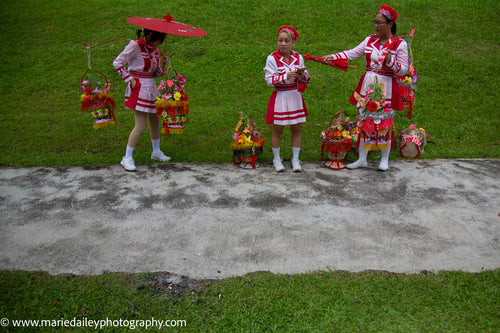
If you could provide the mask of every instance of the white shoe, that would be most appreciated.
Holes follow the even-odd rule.
[[[273,161],[273,165],[276,171],[279,172],[283,172],[285,169],[282,163],[281,159],[274,159]]]
[[[352,169],[364,168],[368,166],[367,162],[366,161],[362,161],[358,160],[357,161],[346,165],[346,168],[354,170]]]
[[[388,169],[388,161],[381,161],[379,165],[378,170],[383,171],[389,170]]]
[[[136,170],[136,166],[135,166],[133,158],[130,157],[130,158],[123,157],[120,163],[127,171],[134,171]]]
[[[301,172],[302,170],[301,163],[299,159],[292,159],[292,163],[293,171],[296,172]]]
[[[159,151],[160,152],[152,153],[151,158],[152,159],[164,162],[171,160],[171,158],[170,157],[165,155],[163,152]]]

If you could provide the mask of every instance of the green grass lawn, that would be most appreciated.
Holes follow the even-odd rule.
[[[231,163],[231,133],[242,111],[263,127],[270,89],[265,83],[263,73],[266,56],[276,49],[275,38],[279,25],[293,25],[301,35],[294,50],[319,56],[352,48],[374,31],[371,22],[380,4],[365,0],[344,1],[224,0],[205,1],[193,0],[179,2],[114,0],[107,1],[3,0],[0,4],[0,89],[0,166],[115,164],[121,160],[133,122],[132,113],[123,108],[124,84],[113,69],[112,61],[135,34],[136,28],[125,21],[130,16],[160,17],[170,13],[176,20],[199,27],[207,32],[207,37],[195,38],[168,36],[167,53],[175,53],[171,64],[187,78],[187,92],[191,100],[190,120],[183,135],[162,137],[162,148],[176,162]],[[94,276],[53,276],[40,272],[0,272],[0,316],[12,319],[120,319],[185,319],[185,331],[275,332],[380,331],[408,332],[496,332],[500,326],[499,270],[478,273],[442,272],[435,274],[413,274],[326,272],[292,275],[259,273],[215,281],[199,281],[190,286],[161,284],[157,274],[105,274]],[[395,117],[396,132],[415,122],[430,132],[430,141],[422,158],[500,158],[498,131],[500,119],[496,102],[499,96],[495,86],[499,70],[500,3],[496,0],[393,1],[388,3],[399,11],[398,35],[416,31],[412,46],[415,67],[419,75],[414,115],[410,122],[403,111]],[[307,63],[312,78],[304,98],[310,113],[307,125],[328,122],[338,110],[345,110],[353,119],[357,111],[347,101],[364,70],[364,61],[359,59],[347,73],[318,63]],[[82,42],[92,45],[92,67],[104,73],[112,84],[111,92],[117,104],[117,126],[98,130],[92,128],[91,116],[80,111],[80,79],[87,68],[87,54]],[[304,127],[301,159],[317,162],[320,158],[320,133],[325,126]],[[134,155],[136,163],[149,163],[150,145],[148,133],[143,133]],[[262,130],[266,142],[262,162],[271,160],[270,130]],[[282,145],[283,157],[291,158],[290,134],[285,132]],[[392,152],[391,159],[399,158],[397,152]]]
[[[500,314],[499,292],[500,270],[477,273],[449,272],[404,275],[385,272],[314,272],[309,274],[287,275],[261,272],[217,281],[191,281],[180,278],[178,283],[169,283],[169,275],[162,273],[129,274],[107,273],[91,277],[68,275],[53,276],[39,272],[0,272],[0,316],[15,320],[23,319],[74,320],[139,320],[185,320],[185,326],[170,329],[173,331],[204,332],[497,332],[500,325]],[[106,331],[127,331],[109,327]]]
[[[112,62],[131,38],[135,38],[136,27],[126,22],[126,17],[137,16],[161,17],[170,13],[176,20],[205,29],[207,36],[199,38],[168,36],[167,53],[173,53],[172,66],[187,77],[187,91],[192,103],[189,122],[183,135],[162,137],[162,146],[175,162],[205,162],[228,163],[232,160],[229,144],[241,110],[264,128],[267,103],[272,89],[265,84],[263,72],[266,56],[276,49],[275,37],[279,25],[292,25],[299,31],[300,37],[295,48],[299,53],[320,56],[354,47],[374,31],[371,22],[379,5],[370,1],[347,1],[337,4],[330,1],[295,1],[292,7],[288,1],[187,1],[181,4],[161,1],[3,1],[0,5],[1,30],[0,71],[2,93],[0,107],[0,166],[117,164],[123,156],[127,138],[133,124],[133,114],[122,106],[125,85],[112,66]],[[412,46],[415,67],[419,75],[413,120],[409,121],[404,111],[395,117],[396,132],[415,122],[430,133],[430,141],[422,158],[499,158],[500,150],[496,130],[500,125],[496,104],[498,94],[494,86],[500,67],[497,57],[500,32],[498,22],[499,2],[483,0],[473,4],[467,0],[421,1],[394,1],[390,3],[399,11],[398,34],[408,34],[412,28],[416,30]],[[307,125],[327,122],[341,108],[354,118],[357,110],[347,101],[364,70],[364,59],[351,62],[356,68],[346,72],[314,62],[307,62],[312,79],[303,97],[310,112]],[[116,112],[118,126],[94,131],[90,114],[80,112],[80,79],[87,68],[87,56],[82,41],[91,45],[92,67],[104,73],[112,85],[111,92],[118,106]],[[304,128],[301,159],[311,161],[320,160],[320,132],[327,128],[323,125]],[[137,163],[149,163],[150,146],[149,133],[144,133],[137,146],[135,157]],[[282,142],[284,158],[291,157],[290,133],[286,131]],[[262,161],[270,160],[270,130],[264,130],[265,148]],[[391,158],[398,158],[398,152],[393,152]]]

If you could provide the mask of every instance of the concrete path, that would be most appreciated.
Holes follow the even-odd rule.
[[[257,271],[296,273],[317,270],[386,270],[396,272],[459,270],[474,272],[500,267],[500,159],[461,159],[444,160],[391,161],[389,172],[376,171],[377,161],[371,161],[367,169],[334,171],[320,166],[319,162],[303,163],[303,173],[286,172],[277,174],[268,163],[255,170],[242,170],[229,164],[157,164],[139,165],[136,173],[125,172],[121,166],[0,168],[0,269],[44,270],[53,273],[97,274],[106,271],[142,272],[166,271],[195,278],[222,278]]]

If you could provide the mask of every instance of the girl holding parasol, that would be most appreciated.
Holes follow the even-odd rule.
[[[334,60],[341,59],[352,60],[366,57],[366,71],[361,78],[356,89],[349,99],[350,103],[358,107],[359,114],[357,118],[358,124],[364,130],[360,133],[359,144],[359,159],[355,162],[347,165],[346,168],[353,169],[367,167],[367,156],[369,150],[381,150],[382,156],[378,169],[384,171],[388,169],[388,163],[391,146],[393,119],[396,110],[403,110],[404,106],[399,88],[396,80],[398,75],[403,76],[408,70],[408,49],[406,40],[396,37],[396,22],[398,15],[394,9],[387,5],[382,5],[375,16],[374,24],[375,34],[369,36],[354,49],[325,56],[324,60]],[[371,88],[374,82],[383,87],[384,105],[382,112],[371,112],[363,103],[371,92]]]
[[[286,125],[290,125],[292,137],[292,147],[293,155],[292,162],[293,172],[299,172],[302,170],[299,158],[301,143],[301,123],[306,122],[307,110],[302,95],[307,83],[310,79],[309,75],[304,66],[304,61],[303,56],[292,50],[299,35],[293,27],[281,26],[278,31],[277,38],[278,50],[268,56],[264,70],[266,83],[274,89],[268,104],[266,124],[273,124],[271,143],[274,156],[273,163],[275,169],[278,173],[284,171],[284,167],[280,156],[280,140],[283,130]]]
[[[137,31],[138,39],[130,42],[114,61],[113,65],[124,81],[128,83],[125,93],[125,107],[134,110],[135,125],[129,136],[125,155],[122,159],[121,164],[127,171],[135,171],[136,169],[132,155],[136,144],[140,136],[146,128],[148,118],[150,125],[150,136],[152,143],[152,154],[150,158],[161,161],[167,161],[171,159],[160,150],[160,135],[159,118],[155,106],[156,97],[160,96],[156,85],[155,78],[163,76],[167,59],[166,55],[160,55],[160,52],[156,49],[165,39],[165,33],[145,29]],[[124,67],[128,63],[128,68]]]
[[[150,135],[153,149],[151,159],[167,162],[171,159],[160,150],[160,135],[159,118],[155,105],[156,97],[161,97],[156,85],[155,78],[163,76],[168,58],[164,53],[159,52],[157,48],[166,38],[167,34],[192,37],[201,37],[206,35],[205,31],[189,25],[175,21],[171,15],[167,15],[162,18],[131,17],[126,20],[132,24],[144,28],[137,32],[138,39],[130,42],[112,64],[125,82],[129,82],[125,94],[125,107],[134,110],[135,124],[134,128],[131,132],[127,144],[126,153],[121,162],[122,166],[129,171],[135,171],[136,169],[132,155],[135,146],[140,136],[146,127],[148,118],[150,123]],[[128,63],[128,68],[124,67]]]

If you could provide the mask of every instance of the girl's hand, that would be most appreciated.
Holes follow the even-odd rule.
[[[166,64],[168,60],[168,57],[166,55],[162,54],[160,54],[160,66],[163,70],[164,69]]]
[[[322,58],[325,60],[333,60],[334,59],[333,55],[330,54],[325,56]]]
[[[388,53],[385,58],[385,65],[388,66],[389,66],[390,62],[391,64],[392,58],[392,57],[390,53]]]
[[[289,71],[291,72],[287,72],[287,79],[299,78],[297,77],[299,77],[299,73],[298,75],[297,71]]]
[[[131,88],[135,88],[136,84],[136,80],[133,78],[130,82]]]

